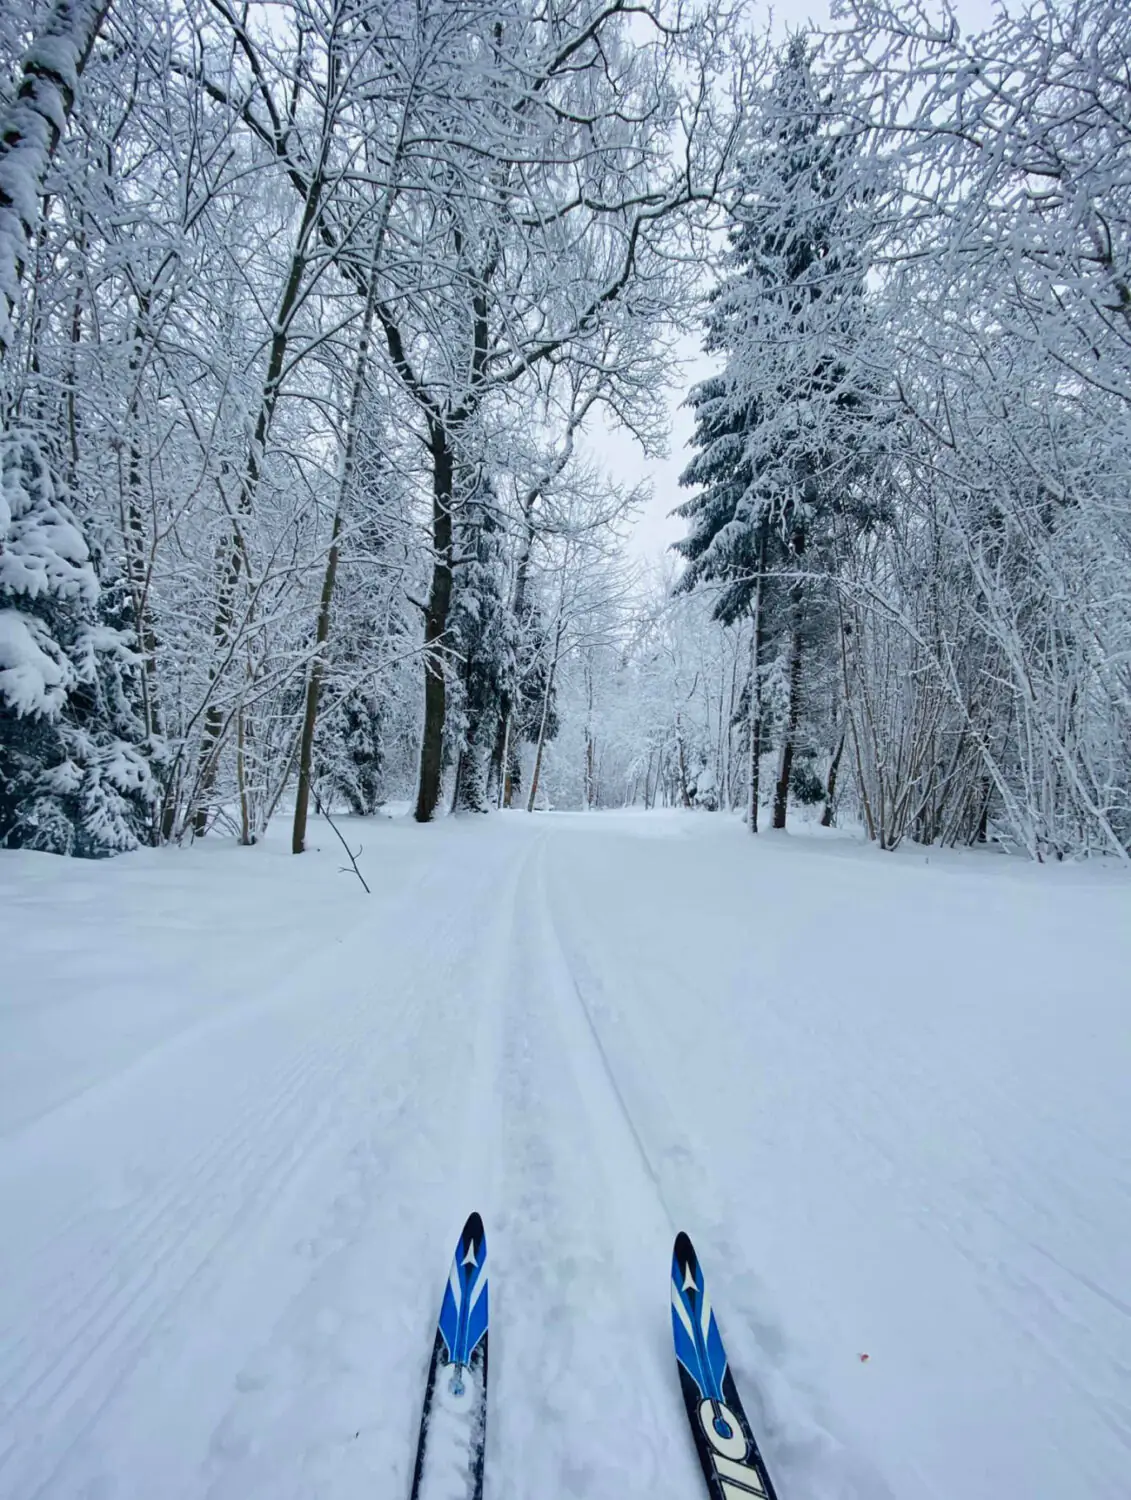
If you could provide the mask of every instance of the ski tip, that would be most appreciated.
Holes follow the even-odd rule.
[[[472,1212],[467,1219],[460,1236],[460,1244],[464,1247],[473,1246],[477,1248],[485,1243],[485,1231],[482,1219],[478,1212]]]
[[[698,1259],[694,1248],[689,1236],[682,1229],[676,1236],[673,1248],[673,1268],[678,1265],[682,1268],[687,1266],[698,1267]]]

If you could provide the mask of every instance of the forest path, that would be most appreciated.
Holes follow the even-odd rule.
[[[321,851],[295,862],[274,846],[151,852],[96,866],[26,855],[0,857],[6,992],[0,1018],[0,1496],[348,1500],[406,1495],[431,1332],[450,1244],[472,1206],[485,1214],[492,1267],[489,1497],[699,1497],[702,1485],[684,1428],[668,1328],[666,1278],[674,1229],[689,1228],[703,1255],[732,1362],[786,1500],[913,1500],[962,1492],[972,1498],[1124,1495],[1131,1448],[1131,1162],[1127,1157],[1131,885],[1102,871],[1039,871],[993,856],[878,856],[843,840],[747,839],[738,826],[703,817],[603,815],[352,825],[374,896],[347,877],[324,827]]]

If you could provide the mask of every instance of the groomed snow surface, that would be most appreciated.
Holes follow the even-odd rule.
[[[428,1357],[452,1245],[470,1208],[483,1212],[492,1256],[488,1500],[700,1500],[705,1493],[683,1414],[671,1349],[668,1280],[673,1232],[686,1227],[699,1248],[740,1390],[785,1500],[1098,1500],[1131,1494],[1131,880],[1104,867],[1036,868],[998,854],[877,853],[849,839],[765,836],[710,815],[509,815],[417,826],[404,819],[346,826],[374,892],[366,897],[324,824],[314,828],[318,851],[294,860],[280,837],[249,851],[218,841],[93,863],[0,853],[0,1495],[142,1500],[400,1500],[407,1495]]]

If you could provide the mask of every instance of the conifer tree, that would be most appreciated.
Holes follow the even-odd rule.
[[[328,717],[323,729],[327,747],[319,753],[318,768],[332,790],[344,798],[351,812],[358,816],[368,816],[377,811],[385,800],[384,784],[385,750],[383,730],[384,708],[380,695],[371,689],[359,687],[352,690],[342,704]]]
[[[805,40],[795,37],[784,52],[775,81],[756,113],[761,122],[758,139],[741,163],[724,279],[711,298],[704,348],[723,359],[723,369],[695,387],[688,398],[697,418],[692,444],[698,450],[680,481],[699,490],[676,511],[690,522],[689,534],[675,545],[688,563],[678,588],[719,587],[714,616],[729,625],[748,613],[752,618],[749,686],[749,823],[757,831],[759,763],[766,739],[766,676],[777,667],[779,765],[774,802],[774,826],[784,827],[795,754],[804,711],[807,652],[828,635],[828,614],[813,576],[829,568],[833,516],[844,500],[845,459],[867,407],[851,355],[860,334],[864,304],[862,202],[851,144],[835,130],[835,118],[814,77]]]
[[[147,753],[144,724],[134,705],[134,686],[140,666],[128,631],[120,627],[123,602],[120,590],[102,590],[87,543],[36,442],[27,435],[11,435],[0,442],[0,845],[95,857],[121,852],[152,840],[156,790]]]
[[[507,606],[502,550],[502,529],[495,495],[487,480],[472,481],[457,522],[451,615],[452,650],[456,660],[456,781],[452,804],[456,810],[482,812],[489,808],[488,779],[503,695],[515,678],[515,623]]]

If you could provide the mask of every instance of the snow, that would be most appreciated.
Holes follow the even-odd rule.
[[[509,815],[417,826],[403,819],[345,824],[374,893],[366,898],[324,825],[314,824],[313,853],[294,860],[280,836],[250,851],[218,841],[94,862],[0,852],[0,1204],[0,1495],[237,1500],[407,1495],[428,1358],[452,1245],[470,1208],[484,1213],[492,1260],[487,1496],[696,1497],[703,1493],[672,1360],[667,1289],[673,1233],[686,1227],[700,1252],[739,1387],[784,1500],[913,1500],[942,1497],[1100,1500],[1125,1494],[1131,1432],[1131,1164],[1126,1145],[1131,1114],[1131,882],[1103,866],[1038,868],[992,854],[879,853],[844,838],[761,836],[711,815]]]
[[[34,599],[81,600],[91,604],[98,600],[99,585],[83,535],[67,505],[56,492],[55,484],[37,443],[24,432],[0,433],[0,521],[5,523],[0,531],[0,589]]]
[[[56,712],[65,701],[67,690],[75,680],[74,670],[42,621],[12,609],[0,609],[0,701],[19,715]]]

